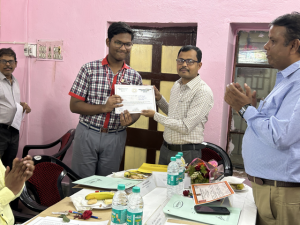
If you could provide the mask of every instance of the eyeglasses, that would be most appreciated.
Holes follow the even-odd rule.
[[[118,41],[114,41],[114,43],[115,47],[120,48],[124,45],[126,49],[131,49],[133,45],[133,43],[125,43]]]
[[[15,62],[15,60],[11,60],[7,61],[8,60],[1,59],[0,62],[1,64],[6,65],[8,63],[11,65],[15,65],[16,60]]]
[[[181,59],[176,59],[177,64],[180,65],[182,65],[185,61],[187,65],[193,65],[196,61],[197,63],[199,62],[191,59],[185,59],[187,60]]]

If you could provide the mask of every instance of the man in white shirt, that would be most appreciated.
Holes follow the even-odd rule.
[[[23,107],[23,111],[27,113],[31,111],[30,107],[24,102],[20,102],[20,90],[18,82],[12,74],[17,66],[16,53],[10,48],[2,48],[0,51],[0,157],[5,167],[8,166],[12,169],[12,163],[17,154],[18,150],[19,140],[19,130],[11,126],[12,123],[17,110],[17,104],[19,104]]]
[[[179,51],[177,59],[177,68],[178,74],[181,78],[177,80],[171,90],[170,101],[168,104],[165,99],[155,87],[155,96],[158,107],[168,116],[165,116],[153,110],[143,110],[141,114],[147,117],[153,117],[155,121],[161,123],[165,128],[163,138],[164,136],[164,141],[161,147],[160,152],[159,164],[169,165],[170,157],[175,156],[179,151],[183,151],[183,156],[187,163],[189,163],[195,158],[201,158],[201,150],[204,146],[202,145],[204,133],[204,126],[207,121],[209,112],[213,106],[213,94],[210,88],[200,77],[198,71],[202,65],[201,59],[202,57],[202,51],[197,47],[189,45],[181,48]]]

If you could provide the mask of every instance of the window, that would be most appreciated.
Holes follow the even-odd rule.
[[[267,96],[273,88],[275,84],[277,70],[272,68],[268,63],[266,56],[266,52],[264,49],[264,45],[268,40],[268,31],[239,31],[237,38],[233,82],[238,82],[243,88],[245,83],[251,87],[252,91],[256,90],[257,94],[257,102],[258,102]],[[229,121],[229,126],[227,152],[231,152],[230,157],[234,166],[237,167],[243,168],[242,149],[242,141],[244,133],[247,127],[247,125],[244,120],[240,117],[238,113],[231,109]]]

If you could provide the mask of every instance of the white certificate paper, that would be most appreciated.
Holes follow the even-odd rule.
[[[156,106],[154,90],[153,86],[131,85],[115,85],[115,94],[120,96],[123,100],[122,105],[123,103],[123,107],[115,108],[115,114],[119,114],[125,110],[128,110],[130,114],[131,113],[141,113],[142,110],[152,110],[156,111]]]
[[[17,129],[18,130],[20,130],[21,123],[25,115],[25,111],[23,114],[23,108],[20,104],[16,102],[17,110],[16,112],[12,123],[11,126]]]

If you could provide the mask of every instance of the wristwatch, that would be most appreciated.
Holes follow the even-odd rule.
[[[246,110],[250,105],[251,107],[251,104],[248,104],[244,106],[238,111],[240,112],[238,112],[241,117],[243,118],[243,116]]]

